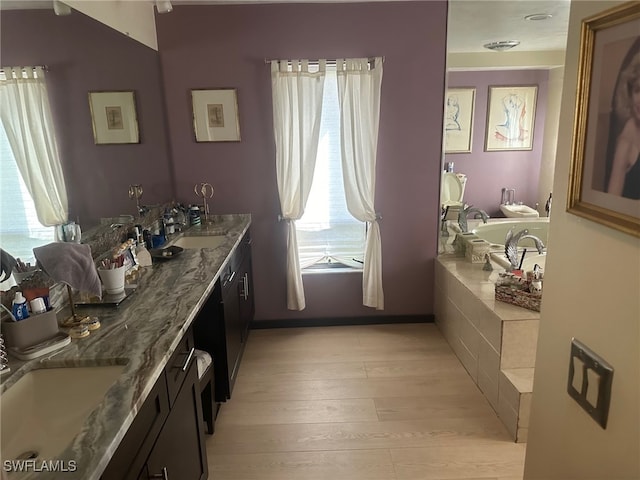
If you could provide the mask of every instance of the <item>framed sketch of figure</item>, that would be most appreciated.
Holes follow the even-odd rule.
[[[532,150],[537,94],[537,86],[519,86],[489,86],[489,92],[485,151]]]
[[[444,133],[444,147],[445,153],[470,153],[472,149],[473,119],[475,96],[475,88],[449,88],[446,93],[445,104]]]

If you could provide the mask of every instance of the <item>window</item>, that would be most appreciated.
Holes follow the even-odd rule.
[[[35,260],[32,249],[54,241],[54,228],[42,226],[38,220],[34,204],[19,171],[4,129],[0,124],[0,170],[2,174],[0,178],[0,246],[14,257],[33,264]]]
[[[335,68],[327,67],[327,71],[323,97],[323,104],[318,151],[312,185],[304,214],[296,223],[299,256],[301,267],[327,268],[331,266],[362,268],[366,230],[365,223],[357,220],[350,214],[347,208],[342,173],[340,135],[340,118],[336,75]]]

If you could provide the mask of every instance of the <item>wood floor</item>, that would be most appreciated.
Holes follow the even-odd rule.
[[[500,420],[464,369],[434,324],[381,325],[252,330],[245,352],[232,399],[223,405],[217,420],[215,435],[207,439],[207,453],[211,480],[522,480],[525,445],[512,442]]]

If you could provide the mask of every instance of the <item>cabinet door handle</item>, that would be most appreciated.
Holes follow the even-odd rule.
[[[195,352],[195,348],[192,347],[190,350],[186,360],[184,364],[181,369],[184,373],[187,370],[192,358],[193,358]]]
[[[243,282],[243,288],[242,293],[241,293],[244,300],[248,300],[249,292],[249,284],[248,273],[245,273],[242,280]]]
[[[234,277],[235,277],[236,271],[233,271],[227,281],[228,283],[232,282]]]
[[[153,474],[148,477],[151,479],[156,479],[165,480],[169,480],[167,469],[166,467],[163,467],[162,472],[157,474]]]

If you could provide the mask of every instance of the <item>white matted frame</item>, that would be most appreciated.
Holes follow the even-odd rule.
[[[457,88],[447,88],[445,103],[444,134],[444,147],[445,153],[470,153],[472,149],[473,120],[475,97],[475,88]]]
[[[534,85],[527,86],[519,85],[517,86],[490,86],[488,102],[485,151],[499,151],[532,150],[533,142],[536,106],[538,86]]]
[[[135,93],[131,91],[89,91],[88,96],[95,144],[127,144],[140,143],[138,124],[137,118]]]
[[[640,237],[640,157],[633,147],[640,137],[639,128],[640,116],[636,103],[640,97],[640,3],[636,1],[623,4],[582,20],[576,108],[567,204],[568,212],[635,236]]]
[[[237,90],[233,88],[224,88],[222,89],[197,89],[191,90],[194,129],[196,142],[211,142],[240,141],[240,134],[237,97]]]

